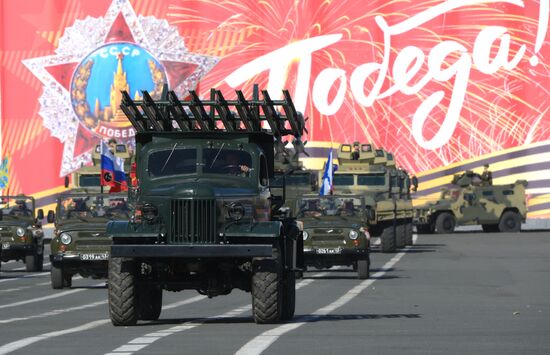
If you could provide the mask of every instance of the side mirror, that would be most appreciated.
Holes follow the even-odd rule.
[[[368,207],[366,209],[366,216],[369,221],[371,221],[375,219],[375,212],[372,208]]]
[[[317,175],[315,174],[311,174],[310,176],[310,180],[311,190],[312,192],[316,192],[318,189],[319,188]]]
[[[42,220],[44,218],[44,214],[43,209],[38,209],[37,214],[37,218],[38,220]]]
[[[69,176],[65,176],[64,181],[64,187],[67,188],[69,187]]]
[[[49,223],[53,223],[55,220],[55,214],[52,210],[48,211],[47,218],[47,222]]]
[[[4,219],[3,218],[3,211],[4,210],[0,209],[0,220]]]
[[[418,184],[419,182],[417,177],[413,175],[412,180],[413,189],[411,189],[415,192],[416,192],[418,188]]]

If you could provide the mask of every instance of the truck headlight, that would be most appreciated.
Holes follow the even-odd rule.
[[[308,239],[309,235],[307,231],[304,230],[303,233],[303,239],[304,241]]]
[[[72,239],[72,237],[67,233],[61,233],[60,235],[60,239],[61,243],[67,245],[71,243]]]
[[[357,239],[359,235],[357,231],[353,230],[350,230],[349,234],[349,238],[352,240],[356,240]]]
[[[244,206],[240,203],[233,203],[226,207],[229,209],[227,209],[229,217],[237,221],[243,218],[245,213],[245,211]]]
[[[16,231],[16,235],[19,237],[23,237],[25,234],[25,229],[21,227],[17,227]]]

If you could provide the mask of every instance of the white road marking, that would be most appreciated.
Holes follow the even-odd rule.
[[[87,323],[77,327],[72,327],[68,329],[45,333],[41,334],[41,335],[25,338],[0,346],[0,355],[3,355],[20,349],[30,345],[37,342],[44,340],[48,340],[52,338],[64,335],[83,331],[91,329],[108,323],[111,321],[108,319],[102,319]]]
[[[28,274],[15,277],[11,278],[4,279],[0,279],[0,283],[12,281],[15,281],[27,278],[31,278],[38,277],[51,274],[49,273],[51,272],[41,272],[43,273]]]
[[[363,292],[367,288],[375,282],[377,278],[381,277],[397,263],[406,253],[400,252],[382,266],[381,270],[373,274],[370,279],[365,280],[353,288],[335,301],[319,309],[309,316],[299,317],[304,321],[293,323],[285,324],[264,332],[251,340],[240,348],[235,354],[239,355],[260,354],[276,341],[280,337],[286,333],[308,323],[312,320],[317,319],[334,311],[347,303]],[[416,242],[417,236],[413,234],[413,244]],[[411,247],[406,247],[405,250],[409,249]]]
[[[121,346],[104,355],[129,355],[140,350],[141,350],[154,342],[166,336],[194,328],[198,326],[203,325],[206,321],[211,320],[234,317],[250,310],[252,305],[248,304],[219,315],[205,318],[195,321],[189,322],[163,330],[158,331],[141,336],[130,341],[126,344]],[[296,288],[297,290],[310,284],[316,280],[314,279],[306,279],[296,283]],[[165,306],[164,305],[163,310],[179,306],[183,302],[178,302],[171,305]],[[328,275],[330,272],[323,272],[312,275],[315,277],[322,277]],[[195,297],[202,299],[207,297],[201,296]]]
[[[103,300],[96,302],[92,303],[68,308],[54,310],[39,314],[26,317],[22,317],[0,320],[0,324],[12,323],[13,322],[34,319],[39,318],[43,318],[57,315],[69,312],[81,310],[98,306],[102,305],[107,303],[107,300]]]
[[[25,267],[21,267],[12,269],[9,269],[9,271],[22,271],[26,270],[26,265]],[[42,267],[49,266],[51,265],[51,263],[47,263],[42,265],[44,266]],[[8,271],[7,269],[6,271]]]
[[[41,302],[42,301],[60,297],[72,294],[86,290],[87,289],[72,289],[74,290],[63,291],[65,292],[56,293],[45,296],[27,300],[12,303],[3,305],[0,305],[0,309],[14,307],[31,303]],[[101,286],[105,284],[103,283],[94,285],[92,286]]]
[[[0,294],[5,293],[7,293],[22,290],[37,287],[35,286],[40,286],[51,285],[51,281],[47,281],[49,282],[45,282],[34,284],[35,285],[16,287],[17,288],[6,289],[0,290]],[[72,278],[73,281],[79,279],[84,279],[80,276],[76,276]]]

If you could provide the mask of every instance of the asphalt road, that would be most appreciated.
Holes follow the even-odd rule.
[[[165,292],[163,311],[159,322],[143,322],[134,327],[113,327],[108,319],[105,280],[75,279],[71,289],[51,290],[48,262],[43,273],[26,273],[21,262],[2,263],[0,277],[0,354],[12,352],[23,354],[131,354],[233,354],[347,354],[371,353],[380,354],[526,354],[550,354],[550,232],[529,232],[518,234],[457,233],[453,235],[419,235],[414,246],[393,254],[372,253],[372,279],[359,281],[350,269],[310,270],[298,284],[296,317],[292,322],[278,325],[255,325],[252,319],[249,294],[236,290],[232,294],[208,300],[192,291],[176,293]]]

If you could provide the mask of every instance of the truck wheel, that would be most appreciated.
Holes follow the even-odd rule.
[[[35,250],[34,254],[28,255],[25,256],[26,271],[29,272],[34,272],[38,271],[38,256]]]
[[[143,287],[139,293],[140,297],[139,304],[140,314],[139,319],[151,321],[152,320],[158,320],[161,313],[162,307],[162,292],[163,292],[161,288],[149,288]]]
[[[387,253],[391,253],[396,251],[396,237],[395,230],[392,224],[384,228],[380,237],[381,243],[382,252]]]
[[[43,271],[43,267],[44,251],[44,246],[42,245],[41,249],[41,253],[37,255],[37,271]]]
[[[283,297],[282,267],[277,253],[273,258],[257,258],[253,259],[253,270],[251,290],[252,298],[252,309],[255,322],[259,324],[266,324],[279,322],[282,316]]]
[[[400,223],[396,225],[396,233],[395,231],[396,237],[396,248],[404,248],[405,246],[405,237],[406,239],[405,232],[405,225],[404,223]]]
[[[369,261],[366,259],[361,259],[357,261],[357,266],[358,278],[361,279],[368,279],[370,275],[370,268]]]
[[[515,212],[511,211],[507,211],[502,214],[498,227],[500,232],[519,232],[521,229],[521,218],[519,214]]]
[[[50,273],[51,279],[51,284],[53,289],[62,289],[64,285],[63,278],[63,272],[61,268],[56,267],[52,264]]]
[[[413,245],[413,231],[412,227],[413,227],[411,222],[409,222],[405,224],[405,245]]]
[[[129,258],[120,258],[114,257],[109,260],[108,271],[108,290],[109,312],[111,321],[114,326],[128,326],[136,324],[139,316],[138,297],[138,291],[136,283],[136,265],[133,259]]]
[[[499,227],[498,224],[483,224],[482,227],[483,232],[488,233],[492,233],[497,232],[499,231]]]
[[[286,272],[286,276],[283,285],[283,302],[282,309],[281,320],[290,320],[294,317],[295,309],[295,301],[296,297],[295,286],[295,273],[292,271]]]
[[[444,213],[439,214],[436,219],[435,228],[436,233],[441,234],[448,234],[453,233],[455,228],[456,222],[455,217],[451,214],[447,212],[442,212]]]

